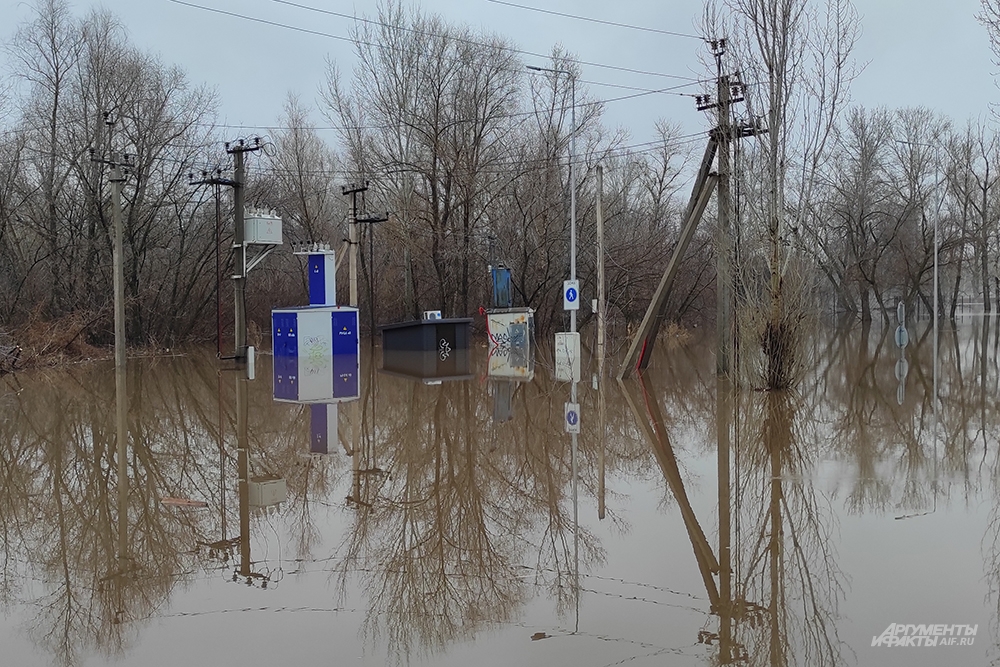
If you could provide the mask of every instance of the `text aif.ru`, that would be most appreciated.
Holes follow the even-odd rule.
[[[878,636],[873,637],[871,647],[927,647],[950,646],[972,646],[978,630],[978,625],[957,624],[953,625],[939,624],[930,625],[900,624],[893,623]]]

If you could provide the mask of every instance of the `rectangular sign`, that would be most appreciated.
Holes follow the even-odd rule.
[[[555,380],[566,382],[579,382],[581,373],[580,352],[580,337],[578,332],[557,332],[555,336]]]

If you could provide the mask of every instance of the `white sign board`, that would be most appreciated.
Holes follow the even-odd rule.
[[[577,403],[570,403],[568,402],[564,404],[564,416],[565,432],[572,434],[580,434],[580,405]]]
[[[580,337],[578,332],[557,332],[555,336],[555,380],[565,382],[579,382],[581,370],[580,355]]]
[[[578,280],[566,280],[563,285],[564,310],[579,310],[580,297]]]

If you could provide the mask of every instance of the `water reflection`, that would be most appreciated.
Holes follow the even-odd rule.
[[[436,375],[439,381],[428,385],[394,373],[385,375],[377,386],[379,413],[373,447],[383,468],[392,473],[376,477],[378,484],[358,506],[343,547],[342,586],[360,571],[369,604],[363,630],[368,639],[385,641],[391,654],[432,653],[459,639],[473,637],[479,630],[511,622],[537,587],[547,588],[565,610],[573,595],[566,579],[572,557],[572,517],[568,509],[569,456],[561,430],[561,403],[556,407],[549,382],[524,383],[510,404],[518,422],[494,421],[481,407],[489,397],[486,385],[468,381],[454,382]],[[583,559],[590,565],[600,560],[601,552],[591,535]]]
[[[137,620],[147,618],[168,597],[178,577],[193,567],[188,549],[177,549],[200,531],[197,515],[185,511],[163,512],[160,501],[163,496],[188,497],[191,482],[185,425],[176,401],[184,402],[183,387],[173,382],[161,383],[133,372],[129,380],[136,412],[153,408],[154,420],[132,421],[133,449],[116,453],[115,442],[114,385],[114,375],[83,368],[43,377],[5,396],[5,417],[0,435],[3,477],[0,518],[4,537],[4,600],[7,605],[29,596],[34,612],[24,619],[28,634],[61,664],[77,664],[79,655],[95,648],[108,655],[122,655],[139,631]],[[42,591],[25,584],[36,577]]]
[[[942,337],[938,440],[932,437],[930,342],[924,327],[912,327],[905,401],[897,403],[899,352],[888,329],[823,332],[810,343],[815,366],[795,393],[761,392],[716,383],[711,355],[699,345],[661,350],[641,383],[579,388],[582,412],[606,417],[585,419],[579,439],[580,582],[575,580],[571,445],[563,427],[567,385],[551,380],[552,361],[541,355],[522,376],[495,375],[485,350],[475,349],[467,371],[430,379],[380,372],[377,358],[360,359],[357,399],[337,404],[275,403],[271,384],[219,369],[213,356],[138,361],[129,368],[131,448],[119,458],[113,372],[96,365],[2,379],[0,433],[0,602],[48,661],[68,665],[129,659],[156,617],[172,609],[183,590],[211,587],[221,606],[246,607],[242,596],[301,596],[317,607],[357,607],[357,615],[336,620],[358,629],[355,649],[391,659],[448,664],[453,647],[493,631],[513,643],[573,625],[578,598],[580,633],[560,644],[574,662],[602,665],[655,652],[676,651],[707,664],[830,665],[870,661],[844,633],[845,619],[872,599],[873,592],[851,590],[846,555],[866,545],[838,545],[841,526],[858,517],[885,518],[890,526],[916,526],[944,512],[974,512],[981,499],[993,513],[973,542],[982,545],[992,624],[1000,617],[1000,504],[997,500],[998,330],[977,321]],[[619,602],[631,617],[612,632],[610,578],[628,585],[704,591],[684,607],[697,621],[675,627],[626,599]],[[335,428],[326,423],[327,448],[318,453],[313,405],[336,406]],[[288,497],[277,505],[254,499],[253,485],[283,479]],[[651,534],[685,543],[681,564],[648,549]],[[587,639],[597,636],[620,651],[608,659],[592,657]],[[309,586],[287,587],[286,569],[308,578]],[[638,626],[648,620],[668,636],[640,636]],[[646,490],[669,501],[634,508]],[[635,563],[648,563],[664,580],[634,573]],[[259,377],[273,372],[264,358]]]
[[[814,422],[805,415],[802,399],[791,392],[766,392],[737,397],[742,409],[736,430],[734,507],[737,521],[733,555],[734,599],[732,604],[734,649],[752,664],[785,665],[837,665],[843,662],[845,647],[837,634],[836,621],[846,582],[837,564],[834,547],[837,527],[832,507],[823,493],[815,488],[815,470],[818,460]]]

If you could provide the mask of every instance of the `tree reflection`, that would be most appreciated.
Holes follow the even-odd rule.
[[[463,381],[427,385],[383,375],[378,383],[379,405],[388,406],[376,419],[374,447],[380,464],[389,474],[369,478],[368,491],[357,504],[355,521],[343,545],[342,585],[352,573],[360,571],[370,603],[363,630],[371,641],[384,639],[390,654],[433,653],[458,639],[471,637],[480,630],[513,621],[534,585],[547,586],[562,613],[572,601],[573,516],[569,508],[569,454],[565,435],[558,428],[562,421],[561,403],[556,407],[544,381],[524,385],[514,394],[516,419],[498,424],[490,420],[488,387]],[[603,556],[592,535],[582,535],[582,562],[595,564]]]
[[[74,665],[85,651],[97,649],[109,655],[121,655],[137,631],[132,621],[150,616],[168,594],[178,573],[190,570],[190,560],[176,545],[195,529],[193,514],[165,514],[159,507],[164,472],[152,452],[144,429],[135,429],[135,447],[126,453],[125,468],[132,484],[118,479],[115,440],[112,375],[81,370],[68,376],[30,383],[9,405],[0,440],[0,458],[4,471],[2,523],[8,551],[15,544],[22,552],[5,563],[5,581],[34,574],[42,580],[42,595],[32,600],[36,612],[28,622],[30,636],[54,655],[57,664]],[[17,603],[34,590],[22,590],[6,597],[6,604]]]
[[[842,598],[844,578],[836,563],[833,548],[834,520],[831,506],[814,489],[813,480],[818,454],[815,447],[815,419],[803,413],[802,399],[789,391],[743,393],[738,396],[734,506],[737,518],[733,559],[735,590],[733,608],[735,641],[747,663],[780,667],[787,665],[841,665],[843,645],[838,636],[836,624],[838,605]]]
[[[3,537],[2,602],[6,609],[18,606],[25,610],[26,633],[60,665],[77,665],[95,651],[110,657],[123,657],[146,621],[164,607],[178,583],[215,564],[196,556],[197,545],[216,542],[216,512],[163,506],[162,498],[202,499],[213,508],[224,508],[231,454],[217,445],[225,430],[232,432],[232,407],[216,412],[222,397],[214,363],[198,358],[190,360],[146,361],[133,364],[128,380],[132,407],[128,417],[132,443],[119,470],[115,441],[114,376],[104,365],[85,366],[18,379],[7,377],[1,390],[5,418],[0,421],[0,533]],[[254,423],[261,422],[255,445],[270,431],[292,433],[288,420],[267,401],[254,405]],[[262,458],[292,467],[288,460],[298,455],[285,438],[272,438]],[[29,578],[38,581],[29,587],[22,584]],[[309,478],[308,483],[322,488],[322,483]]]

